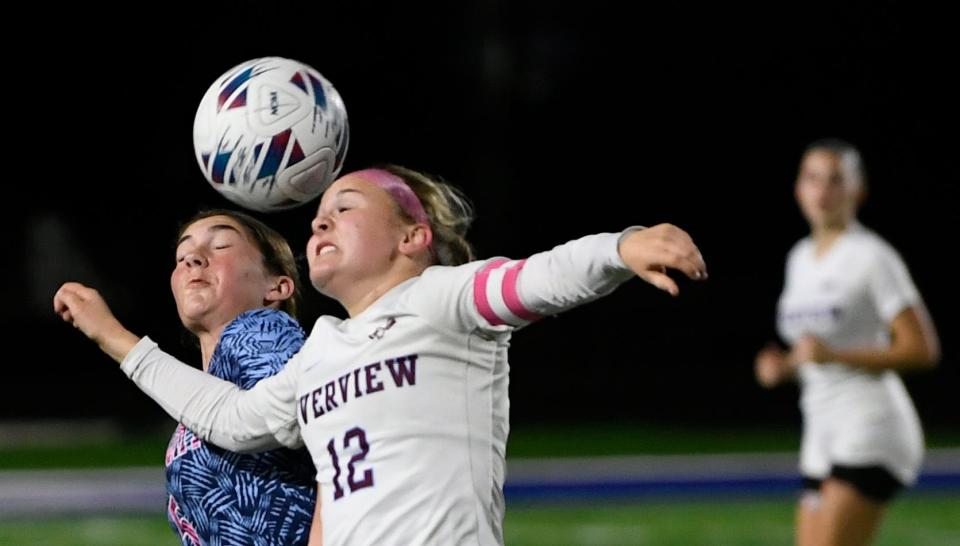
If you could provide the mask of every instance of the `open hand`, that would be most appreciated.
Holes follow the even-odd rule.
[[[619,245],[619,252],[625,264],[633,270],[639,277],[674,296],[678,295],[679,289],[676,283],[667,273],[667,269],[675,269],[695,280],[703,280],[707,278],[706,265],[700,252],[690,236],[683,230],[671,224],[660,224],[652,227],[630,232],[623,236]]]

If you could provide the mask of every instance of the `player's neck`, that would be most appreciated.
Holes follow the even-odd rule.
[[[224,327],[222,326],[215,330],[201,332],[197,334],[200,346],[202,359],[202,367],[204,371],[209,371],[208,370],[212,356]]]
[[[384,295],[392,289],[405,281],[422,273],[422,269],[401,268],[395,270],[388,275],[370,279],[370,283],[358,283],[348,296],[344,298],[337,298],[347,311],[351,319],[357,316],[376,303]],[[362,284],[366,284],[365,288]]]
[[[815,255],[819,258],[826,254],[833,246],[842,234],[846,231],[848,225],[846,222],[815,227],[812,231],[812,236],[814,243]]]

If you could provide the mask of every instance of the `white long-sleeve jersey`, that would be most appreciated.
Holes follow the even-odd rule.
[[[176,361],[145,337],[124,360],[121,369],[173,416],[203,438],[233,451],[306,443],[314,461],[321,490],[324,544],[471,545],[502,544],[503,489],[509,408],[507,347],[512,331],[542,316],[554,314],[600,297],[633,276],[618,254],[619,234],[600,234],[579,239],[519,261],[496,258],[455,267],[435,266],[391,289],[368,309],[349,320],[321,316],[302,349],[281,372],[246,391]]]

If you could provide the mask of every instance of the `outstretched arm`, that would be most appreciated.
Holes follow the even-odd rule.
[[[294,366],[289,364],[277,374],[263,379],[247,391],[230,383],[187,365],[160,350],[153,341],[146,336],[129,353],[120,367],[142,391],[156,401],[173,417],[203,439],[228,450],[240,452],[259,451],[280,446],[297,447],[302,446],[296,414]]]
[[[106,303],[96,290],[77,283],[65,283],[54,296],[54,309],[64,320],[80,330],[107,354],[120,363],[123,371],[148,395],[173,417],[204,439],[230,451],[258,451],[284,445],[294,447],[301,445],[295,411],[295,378],[292,373],[281,373],[261,381],[249,391],[242,390],[232,383],[212,376],[179,361],[162,351],[148,338],[141,339],[127,330],[113,315]]]
[[[673,295],[680,293],[677,284],[667,273],[672,269],[698,280],[706,279],[706,267],[698,249],[686,232],[667,223],[649,228],[632,228],[620,233],[606,233],[587,236],[533,255],[526,260],[490,259],[474,272],[472,289],[461,292],[461,311],[465,317],[476,311],[484,320],[486,325],[520,327],[541,316],[556,314],[608,294],[625,281],[636,276]]]

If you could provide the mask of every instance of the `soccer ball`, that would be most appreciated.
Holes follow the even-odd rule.
[[[201,169],[208,182],[227,199],[245,208],[263,212],[283,210],[301,205],[320,195],[336,177],[343,164],[349,142],[349,128],[346,110],[338,92],[320,73],[304,63],[280,57],[265,57],[244,62],[227,71],[209,87],[197,110],[194,125],[194,149]]]

